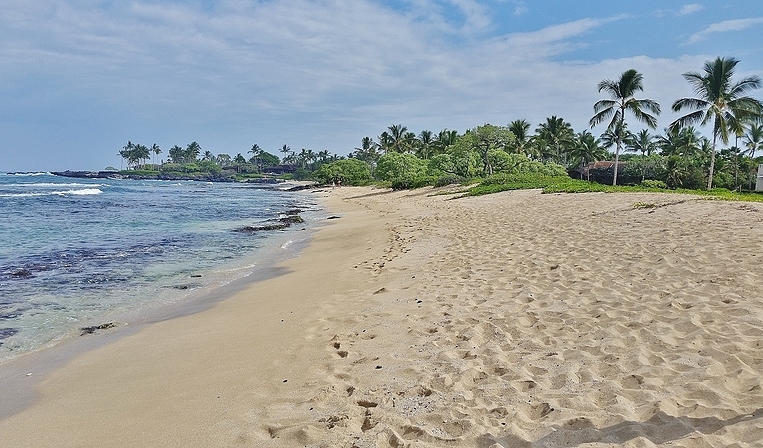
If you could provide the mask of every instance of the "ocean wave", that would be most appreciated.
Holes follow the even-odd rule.
[[[87,188],[85,189],[75,189],[55,191],[45,192],[16,193],[0,193],[0,197],[19,198],[29,197],[52,196],[87,195],[97,195],[102,193],[102,190],[95,188]]]
[[[46,183],[22,183],[12,184],[13,187],[22,187],[26,188],[31,187],[57,187],[61,188],[65,187],[69,188],[76,187],[85,187],[94,188],[108,186],[105,184],[77,183]]]
[[[85,189],[77,190],[73,190],[59,191],[53,192],[53,194],[64,195],[94,195],[101,194],[102,190],[95,188],[87,188]]]
[[[28,172],[20,173],[22,172],[17,173],[16,172],[12,173],[4,173],[5,175],[10,176],[24,177],[37,176],[50,175],[52,176],[53,174],[49,172]]]

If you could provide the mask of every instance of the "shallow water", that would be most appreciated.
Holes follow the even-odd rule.
[[[145,314],[170,304],[180,303],[202,290],[215,288],[248,276],[259,267],[293,255],[298,242],[308,237],[303,230],[320,214],[310,194],[279,191],[244,184],[96,179],[92,180],[64,178],[38,172],[34,175],[0,175],[0,279],[0,362],[80,334],[80,328],[105,323],[112,319]],[[235,232],[237,228],[271,222],[298,208],[308,223],[284,230],[250,233]]]

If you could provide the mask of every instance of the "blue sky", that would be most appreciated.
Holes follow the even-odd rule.
[[[673,100],[693,94],[681,73],[701,70],[705,61],[721,56],[739,58],[738,76],[763,75],[763,3],[759,0],[673,2],[669,1],[359,0],[180,0],[170,1],[132,0],[3,0],[0,29],[0,171],[95,169],[121,165],[118,152],[128,140],[167,149],[195,141],[211,153],[245,154],[254,143],[275,154],[282,145],[347,155],[366,135],[374,138],[392,124],[404,124],[410,131],[454,129],[460,132],[485,123],[504,124],[521,117],[536,125],[553,114],[565,118],[578,131],[586,130],[594,102],[602,98],[595,87],[602,79],[614,79],[631,67],[644,74],[645,91],[640,97],[654,99],[662,104],[658,132],[677,116],[669,111]]]

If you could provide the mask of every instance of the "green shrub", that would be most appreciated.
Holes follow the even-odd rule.
[[[668,187],[666,183],[660,180],[658,180],[646,179],[640,183],[641,186],[647,188],[667,189]]]
[[[436,178],[434,185],[438,187],[446,186],[454,184],[463,184],[463,178],[452,174],[446,174]]]
[[[323,164],[314,174],[314,178],[323,183],[335,183],[340,181],[346,185],[366,185],[372,182],[372,178],[368,164],[360,160],[351,158]]]

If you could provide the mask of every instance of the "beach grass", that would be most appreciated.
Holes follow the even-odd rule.
[[[736,192],[720,188],[709,190],[668,189],[640,186],[614,186],[585,181],[563,176],[550,176],[533,173],[522,173],[524,174],[506,175],[499,174],[489,177],[477,185],[467,189],[464,193],[465,196],[477,196],[513,190],[541,189],[543,193],[584,193],[597,192],[612,193],[619,192],[642,193],[646,192],[655,193],[690,194],[704,196],[710,199],[751,202],[763,202],[763,194],[756,192]]]

